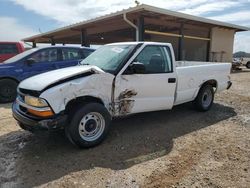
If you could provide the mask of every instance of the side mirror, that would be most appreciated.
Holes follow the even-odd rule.
[[[36,59],[30,58],[26,60],[26,63],[30,66],[37,61],[34,60]]]
[[[130,64],[130,69],[133,73],[138,74],[144,74],[146,70],[145,65],[143,63],[137,62],[132,62],[134,63]]]
[[[81,65],[82,59],[81,59],[77,61],[77,65]]]

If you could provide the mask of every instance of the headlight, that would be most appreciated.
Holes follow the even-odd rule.
[[[29,106],[40,107],[48,107],[48,106],[47,102],[43,99],[35,97],[29,96],[25,96],[24,100],[26,104],[31,105]]]

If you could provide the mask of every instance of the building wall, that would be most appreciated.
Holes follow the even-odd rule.
[[[183,59],[183,60],[190,61],[207,61],[208,45],[208,41],[200,40],[190,39],[184,38],[183,47],[182,55]]]
[[[232,62],[233,49],[234,39],[235,30],[226,29],[217,27],[212,28],[209,33],[209,27],[197,28],[194,26],[185,25],[183,34],[188,36],[199,37],[196,39],[184,38],[182,50],[183,51],[179,52],[179,37],[169,36],[165,36],[154,34],[149,34],[145,35],[145,41],[166,42],[171,43],[173,46],[176,58],[178,61],[178,53],[182,53],[182,60],[193,61],[203,61],[226,62]],[[170,30],[165,32],[170,33],[174,33]],[[212,40],[204,40],[207,38]],[[164,33],[164,31],[160,31],[162,32]],[[201,39],[198,38],[201,37]],[[210,36],[209,35],[210,32]]]
[[[232,60],[233,54],[233,50],[234,38],[235,30],[232,30],[215,27],[216,28],[212,28],[211,33],[210,53],[210,61],[225,62],[231,62]]]
[[[178,44],[179,38],[177,37],[160,36],[158,35],[150,35],[150,39],[149,41],[146,37],[146,41],[160,42],[171,43],[173,47],[175,55],[176,60],[178,56]]]

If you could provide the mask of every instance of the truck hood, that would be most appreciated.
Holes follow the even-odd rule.
[[[41,74],[26,79],[20,83],[18,87],[24,89],[37,91],[41,91],[45,89],[59,84],[65,82],[82,77],[88,76],[89,75],[94,74],[105,73],[101,69],[95,66],[89,65],[80,65],[78,66],[70,67],[57,70],[51,71]]]

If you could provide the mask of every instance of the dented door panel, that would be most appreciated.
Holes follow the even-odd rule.
[[[115,103],[116,115],[124,115],[134,113],[144,112],[158,110],[171,109],[173,105],[175,93],[175,89],[176,85],[175,83],[168,83],[168,78],[173,77],[175,73],[167,73],[163,74],[141,74],[125,75],[121,75],[117,76],[115,86]]]

